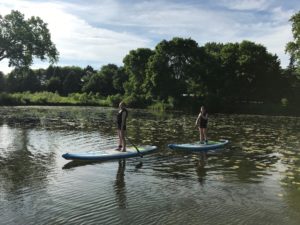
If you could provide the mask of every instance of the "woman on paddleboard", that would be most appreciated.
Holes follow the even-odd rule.
[[[195,123],[195,127],[196,125],[199,129],[200,137],[200,143],[203,144],[204,144],[204,141],[207,145],[207,130],[208,118],[208,114],[205,107],[203,105],[200,110],[200,112]]]
[[[126,106],[124,102],[120,102],[119,106],[119,110],[117,116],[117,131],[119,139],[118,146],[118,147],[116,150],[125,152],[126,150],[126,142],[125,138],[126,132],[126,121],[128,114],[128,110],[127,112]]]

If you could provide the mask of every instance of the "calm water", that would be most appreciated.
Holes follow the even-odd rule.
[[[211,115],[209,125],[209,139],[229,139],[230,143],[225,149],[209,153],[205,159],[202,155],[171,151],[167,147],[167,143],[180,143],[196,141],[199,133],[193,128],[196,116],[178,113],[157,114],[140,110],[130,110],[128,125],[128,134],[134,144],[150,144],[158,146],[158,152],[141,158],[136,158],[89,164],[77,164],[65,160],[60,156],[66,152],[75,152],[104,149],[116,145],[115,119],[116,109],[111,108],[67,107],[0,107],[0,225],[17,224],[123,224],[159,224],[163,225],[186,224],[294,224],[300,224],[300,118],[239,115]]]

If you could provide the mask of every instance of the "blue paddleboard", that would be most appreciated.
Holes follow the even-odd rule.
[[[200,142],[191,143],[179,144],[169,144],[168,147],[173,150],[179,150],[196,151],[194,152],[201,151],[205,151],[212,150],[216,149],[221,148],[229,142],[228,140],[222,140],[218,141],[208,141],[208,143],[201,144]]]
[[[157,149],[157,147],[155,146],[145,145],[147,146],[137,146],[139,152],[133,147],[127,147],[127,148],[126,152],[119,151],[112,149],[96,151],[83,152],[73,153],[66,153],[62,155],[62,157],[68,160],[98,160],[102,161],[107,160],[120,159],[134,157],[138,157],[151,153]]]

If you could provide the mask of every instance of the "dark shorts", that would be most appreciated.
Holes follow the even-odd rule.
[[[121,130],[121,125],[118,124],[118,130]],[[126,124],[123,128],[123,130],[126,130]]]
[[[202,128],[207,128],[207,122],[204,122],[200,123],[199,127]]]

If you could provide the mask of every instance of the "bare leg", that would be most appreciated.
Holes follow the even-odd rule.
[[[122,141],[121,130],[118,129],[117,132],[119,141],[118,139],[118,146],[117,150],[121,150],[122,146]]]
[[[203,129],[204,128],[199,128],[200,134],[200,142],[203,142],[204,138],[204,133],[202,132],[204,132]]]
[[[207,141],[207,128],[203,128],[203,132],[204,140]]]
[[[199,139],[201,143],[201,128],[197,128],[199,129]]]
[[[126,131],[125,130],[121,130],[120,133],[121,136],[122,150],[123,151],[125,152],[126,150],[126,138],[125,140]]]

